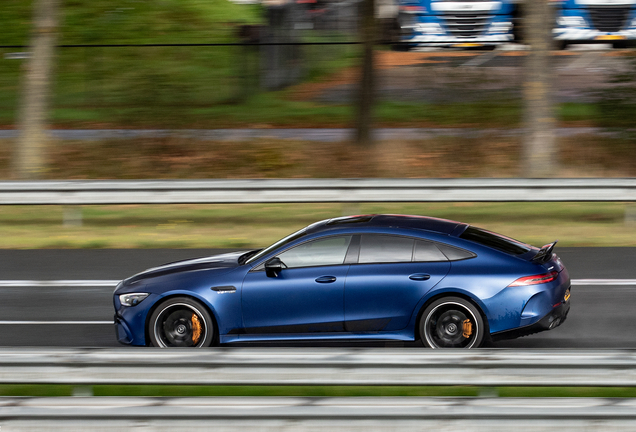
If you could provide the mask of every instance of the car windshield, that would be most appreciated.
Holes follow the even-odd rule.
[[[530,246],[526,244],[508,237],[482,229],[470,226],[459,236],[461,238],[475,242],[504,252],[513,255],[521,255],[531,250]]]
[[[256,261],[262,257],[279,248],[287,244],[296,240],[304,235],[309,227],[305,227],[298,231],[293,233],[273,244],[257,253],[245,261],[245,264],[249,264]]]

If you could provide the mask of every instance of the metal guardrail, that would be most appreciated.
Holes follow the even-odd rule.
[[[379,398],[243,397],[154,398],[124,397],[57,397],[53,398],[3,398],[0,405],[0,420],[5,430],[58,431],[112,430],[114,426],[121,430],[185,430],[260,431],[264,432],[329,430],[334,431],[378,431],[397,430],[404,432],[431,430],[458,431],[508,431],[512,426],[529,432],[550,430],[569,431],[594,430],[633,431],[636,426],[636,399],[560,398],[476,398],[450,397],[443,398],[403,397]]]
[[[441,351],[414,348],[394,349],[292,349],[215,348],[189,351],[148,349],[45,350],[11,349],[0,350],[0,384],[60,384],[83,385],[113,384],[216,385],[337,385],[448,386],[461,385],[494,387],[503,386],[636,386],[636,351],[607,351],[555,350],[509,351],[505,350]]]
[[[203,385],[236,384],[394,385],[567,386],[636,386],[636,351],[509,351],[505,350],[439,351],[420,349],[239,349],[173,350],[127,349],[64,350],[0,349],[0,383],[95,385],[100,384],[180,384]],[[136,397],[89,397],[24,398],[0,397],[0,424],[8,430],[50,431],[123,430],[205,430],[277,432],[281,430],[312,431],[327,428],[334,432],[357,430],[373,432],[396,430],[403,432],[430,430],[493,432],[521,428],[529,432],[557,429],[565,431],[596,430],[636,430],[636,399],[563,398],[431,397],[204,397],[188,398]]]
[[[636,201],[636,179],[627,178],[623,179],[307,179],[209,180],[189,181],[185,180],[113,181],[12,181],[0,182],[0,205],[49,205],[136,204],[225,203],[298,203],[321,202],[527,202],[554,201],[610,201],[631,202]]]

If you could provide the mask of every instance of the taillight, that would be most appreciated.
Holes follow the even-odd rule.
[[[530,276],[519,278],[509,285],[509,287],[527,286],[532,285],[547,283],[554,281],[558,276],[559,273],[556,271],[552,271],[552,272],[544,274]]]

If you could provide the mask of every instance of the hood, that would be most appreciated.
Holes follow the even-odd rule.
[[[243,251],[223,254],[174,262],[148,269],[124,280],[122,285],[127,286],[145,279],[153,278],[176,273],[207,269],[231,269],[239,266],[238,260],[240,256],[247,252]]]

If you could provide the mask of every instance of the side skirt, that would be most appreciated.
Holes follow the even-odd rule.
[[[361,333],[343,332],[331,333],[323,332],[319,333],[269,334],[229,334],[220,336],[220,343],[247,342],[264,342],[269,341],[273,342],[288,341],[302,341],[306,340],[311,341],[355,341],[359,342],[366,341],[379,341],[383,340],[404,341],[414,341],[414,335],[412,331],[410,332],[404,330],[399,332],[365,332]]]

